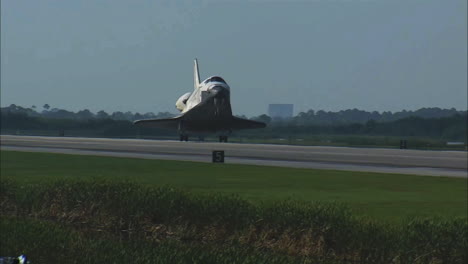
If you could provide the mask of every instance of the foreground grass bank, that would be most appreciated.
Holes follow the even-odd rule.
[[[149,186],[162,186],[167,185],[197,193],[216,193],[235,194],[253,203],[266,202],[272,203],[289,199],[301,201],[315,201],[344,203],[357,214],[368,216],[384,221],[399,221],[408,217],[432,216],[451,217],[467,217],[467,180],[442,177],[427,177],[407,175],[303,169],[224,164],[212,164],[187,162],[151,160],[71,155],[1,151],[0,170],[2,179],[11,179],[21,184],[42,183],[59,180],[103,180],[118,181],[127,180]]]
[[[290,256],[255,250],[255,248],[237,245],[223,246],[200,244],[185,244],[179,241],[154,241],[142,239],[129,239],[123,240],[110,234],[84,232],[62,225],[34,219],[2,218],[0,220],[0,230],[4,230],[0,235],[0,256],[17,256],[19,251],[26,255],[34,264],[49,263],[59,263],[66,264],[70,263],[83,264],[120,263],[124,264],[133,263],[149,264],[216,263],[242,263],[246,264],[289,263],[307,263],[306,258]]]
[[[103,181],[60,181],[52,183],[24,184],[9,180],[2,180],[0,184],[0,212],[2,216],[0,224],[0,255],[26,254],[40,263],[52,263],[59,259],[61,263],[100,263],[104,260],[111,263],[210,263],[400,263],[465,263],[468,259],[468,226],[466,218],[444,219],[440,218],[408,219],[399,223],[379,223],[367,218],[357,217],[345,206],[333,203],[318,203],[291,201],[253,204],[239,197],[214,194],[196,194],[166,187],[155,188],[127,182]]]

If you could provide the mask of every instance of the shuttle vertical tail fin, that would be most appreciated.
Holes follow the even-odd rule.
[[[199,75],[198,62],[196,58],[194,61],[194,89],[197,89],[199,87],[200,83],[200,77]]]

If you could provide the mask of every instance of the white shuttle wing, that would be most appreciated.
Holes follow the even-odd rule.
[[[231,129],[249,129],[262,128],[266,127],[266,123],[250,120],[244,119],[233,116],[229,123],[230,123],[231,127]]]
[[[239,118],[234,116],[233,117],[223,120],[223,129],[228,130],[249,129],[262,128],[266,127],[266,124],[261,122]],[[136,124],[148,127],[152,127],[174,129],[178,129],[180,123],[186,115],[182,115],[177,117],[172,118],[160,119],[152,119],[138,120],[133,123]],[[214,128],[208,123],[201,123],[201,127],[197,128],[203,131],[203,126],[206,125],[206,129],[210,130]]]
[[[140,125],[148,127],[168,128],[169,129],[177,129],[179,125],[180,120],[182,116],[177,116],[179,117],[160,119],[153,119],[137,120],[133,123]]]

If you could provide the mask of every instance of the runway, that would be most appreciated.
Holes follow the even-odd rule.
[[[432,151],[368,148],[328,147],[322,146],[302,146],[280,145],[203,142],[189,142],[131,139],[78,138],[68,137],[45,137],[0,135],[2,150],[63,153],[72,154],[108,156],[154,159],[180,160],[202,162],[211,162],[212,150],[225,150],[225,162],[233,164],[248,164],[274,166],[341,170],[408,174],[434,176],[467,177],[467,152],[459,151]]]

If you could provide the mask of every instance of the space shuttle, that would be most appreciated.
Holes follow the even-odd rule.
[[[198,63],[197,58],[194,61],[194,90],[183,95],[177,100],[175,105],[181,114],[173,118],[136,120],[133,124],[143,126],[165,128],[176,129],[180,137],[180,141],[188,141],[189,135],[200,134],[218,134],[220,142],[227,142],[229,136],[233,130],[265,128],[266,124],[261,122],[239,118],[232,115],[232,111],[230,101],[230,88],[224,79],[218,76],[212,76],[200,82]]]

